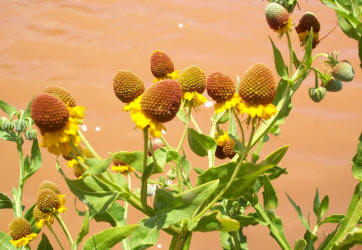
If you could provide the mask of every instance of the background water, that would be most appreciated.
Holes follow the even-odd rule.
[[[30,99],[50,84],[57,84],[69,90],[80,104],[87,108],[86,125],[88,129],[85,134],[100,154],[105,157],[107,153],[123,150],[141,150],[143,144],[140,130],[134,130],[128,114],[121,112],[122,105],[113,94],[112,80],[118,69],[127,69],[137,73],[149,87],[153,79],[149,66],[151,52],[157,49],[164,50],[174,61],[176,68],[181,70],[193,63],[200,66],[208,73],[219,71],[229,75],[235,79],[237,75],[242,75],[251,64],[263,62],[273,68],[273,55],[268,36],[270,36],[288,59],[286,40],[277,40],[277,35],[268,28],[264,15],[265,1],[205,1],[153,0],[149,1],[94,0],[76,1],[40,1],[0,0],[0,98],[19,108],[24,108]],[[283,126],[281,136],[272,139],[262,151],[263,156],[284,144],[290,144],[290,148],[281,165],[288,168],[289,174],[274,182],[279,198],[277,213],[283,219],[286,236],[293,246],[295,239],[303,236],[304,230],[293,208],[286,199],[286,192],[300,205],[305,215],[311,214],[311,220],[314,224],[312,203],[315,190],[318,186],[321,195],[330,194],[330,213],[345,213],[356,182],[351,176],[351,159],[354,155],[362,123],[361,111],[362,77],[357,55],[357,42],[348,38],[338,29],[321,42],[313,53],[341,51],[340,58],[350,60],[356,71],[355,81],[346,84],[340,93],[329,93],[321,103],[316,104],[309,99],[307,89],[314,84],[312,77],[305,81],[293,99],[294,109]],[[81,228],[82,218],[75,215],[72,195],[67,189],[63,180],[56,171],[54,163],[55,157],[43,150],[43,167],[25,184],[24,203],[27,207],[34,203],[38,184],[45,179],[56,182],[66,194],[68,210],[64,217],[74,238]],[[1,168],[0,191],[10,195],[12,186],[17,185],[18,163],[15,145],[1,140],[0,145]],[[293,24],[297,22],[304,12],[311,11],[316,13],[321,23],[321,36],[327,33],[337,24],[334,12],[317,1],[301,1],[301,11],[296,10],[292,17]],[[280,249],[264,227],[258,226],[245,229],[250,249]],[[195,233],[191,245],[193,250],[220,249],[218,233]],[[168,131],[166,137],[172,145],[176,144],[182,131],[182,123],[176,120],[166,124]],[[204,131],[209,131],[209,118],[214,110],[203,108],[195,117]],[[5,232],[13,216],[11,210],[0,210],[0,230]],[[206,160],[189,154],[194,167],[207,168]],[[143,216],[133,209],[129,216],[129,223],[137,223]],[[92,234],[108,227],[105,223],[91,223]],[[164,250],[168,247],[170,238],[162,232],[159,242]],[[303,54],[295,34],[291,37],[298,56]],[[330,232],[331,227],[321,227],[319,236],[323,238]],[[57,249],[55,242],[50,234],[46,232]],[[56,224],[56,231],[60,230]]]

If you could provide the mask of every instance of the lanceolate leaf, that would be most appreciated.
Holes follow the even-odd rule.
[[[302,212],[300,206],[296,205],[296,204],[288,194],[286,194],[289,200],[297,212],[300,219],[305,228],[309,231],[311,231],[310,228],[309,224],[308,223],[304,217]]]
[[[274,62],[276,70],[279,76],[283,78],[283,77],[287,77],[287,73],[285,64],[282,56],[280,52],[276,46],[275,45],[271,38],[269,37],[270,40],[273,48],[274,58]]]
[[[10,116],[12,113],[16,111],[16,108],[1,100],[0,101],[0,109],[4,111],[4,112]]]
[[[138,226],[137,224],[135,225],[129,225],[107,229],[103,231],[92,236],[91,238],[87,239],[84,245],[84,250],[95,250],[93,249],[102,250],[108,250],[110,249],[120,242],[135,230]]]
[[[208,155],[208,150],[215,150],[216,148],[216,143],[214,139],[209,136],[198,133],[198,132],[191,128],[189,128],[188,133],[188,139],[189,145],[193,152],[199,156],[203,157],[204,156]]]
[[[89,169],[83,173],[83,176],[90,175],[98,175],[102,173],[108,168],[111,163],[113,159],[111,156],[110,158],[106,159],[89,158],[85,160],[85,162],[89,167]]]
[[[8,196],[0,192],[0,209],[8,208],[12,208],[12,202]]]
[[[152,227],[146,226],[143,220],[136,229],[132,232],[130,240],[131,248],[133,250],[139,250],[149,248],[149,247],[154,245],[158,242],[159,236],[160,231],[156,224]]]
[[[265,174],[264,176],[264,189],[263,194],[264,206],[265,210],[270,211],[274,211],[278,206],[278,198],[274,189],[267,176]]]
[[[209,214],[202,217],[195,228],[194,227],[193,231],[207,232],[212,231],[235,231],[239,230],[240,226],[240,224],[238,221],[220,213],[220,211],[214,211]]]
[[[53,249],[52,245],[51,245],[49,240],[45,234],[43,232],[42,234],[42,238],[38,246],[37,250],[53,250]]]
[[[81,230],[78,234],[77,238],[76,239],[76,245],[80,245],[79,244],[82,240],[89,232],[89,224],[90,220],[89,215],[89,210],[87,209],[84,217],[82,226]]]
[[[96,220],[94,221],[101,222],[99,221],[108,222],[111,226],[115,227],[116,226],[120,226],[125,224],[124,217],[124,208],[116,202],[114,202],[112,206],[107,209],[104,213],[97,214],[92,218]]]

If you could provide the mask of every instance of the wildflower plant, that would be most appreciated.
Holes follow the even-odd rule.
[[[292,98],[309,74],[314,74],[315,86],[307,91],[312,101],[319,103],[330,92],[339,92],[342,88],[342,82],[353,82],[354,70],[349,62],[339,60],[335,52],[313,55],[314,46],[322,46],[319,37],[320,24],[316,16],[308,12],[293,30],[293,11],[298,2],[278,0],[267,4],[265,11],[266,21],[272,32],[277,32],[280,41],[286,39],[290,57],[286,60],[270,37],[274,60],[274,67],[261,63],[251,65],[245,73],[234,82],[232,78],[220,72],[213,72],[208,77],[202,68],[191,64],[179,74],[169,56],[163,51],[153,51],[150,61],[151,72],[156,79],[147,89],[139,76],[127,70],[117,72],[113,81],[114,94],[120,101],[120,112],[129,112],[131,119],[143,140],[143,150],[114,152],[102,159],[78,128],[85,116],[85,109],[77,104],[69,92],[59,86],[50,86],[32,100],[23,112],[0,100],[0,108],[8,115],[0,119],[0,138],[16,143],[20,160],[20,175],[18,187],[13,190],[13,199],[1,192],[0,209],[13,208],[15,218],[10,223],[8,233],[1,233],[0,245],[12,249],[20,247],[28,248],[34,238],[43,230],[38,249],[52,249],[51,243],[43,231],[48,230],[55,238],[60,249],[79,249],[84,238],[83,249],[110,249],[120,242],[123,249],[145,249],[157,244],[161,230],[171,235],[170,249],[190,249],[191,239],[194,232],[219,231],[222,249],[247,249],[247,239],[242,231],[247,227],[259,224],[268,227],[271,235],[282,249],[315,249],[318,229],[327,222],[335,224],[335,230],[319,244],[319,249],[346,249],[361,242],[361,229],[362,203],[361,198],[362,134],[353,161],[352,172],[358,183],[345,215],[327,215],[329,204],[328,194],[321,200],[317,189],[312,208],[317,219],[314,227],[303,215],[300,207],[288,196],[306,230],[305,234],[295,241],[294,245],[286,239],[281,219],[275,213],[278,203],[278,197],[272,182],[288,172],[280,164],[290,145],[281,146],[261,159],[260,152],[270,137],[280,134],[280,126],[292,110]],[[87,208],[78,214],[83,217],[82,229],[74,239],[60,215],[66,211],[65,198],[56,184],[48,181],[43,182],[34,196],[34,205],[25,209],[22,204],[22,194],[25,181],[38,170],[42,163],[37,137],[41,137],[41,146],[56,157],[55,164],[57,170],[71,191]],[[207,100],[204,94],[205,88],[207,93],[216,104],[208,132],[202,131],[193,116]],[[184,127],[178,143],[172,146],[163,135],[168,122],[174,119],[180,119]],[[208,165],[201,168],[194,167],[183,149],[188,146],[198,157],[207,157]],[[144,214],[144,218],[136,224],[126,224],[130,205]],[[91,220],[108,223],[110,228],[89,236],[89,224]],[[299,40],[305,55],[298,59],[290,41],[292,37]],[[61,242],[51,226],[56,221],[60,225],[69,242]],[[30,155],[24,157],[22,146],[25,140],[33,142]],[[325,57],[326,68],[320,69],[314,66],[320,57]],[[67,176],[65,167],[73,168],[74,176]],[[191,169],[197,173],[196,181],[190,180]],[[215,165],[215,157],[225,161],[222,165]],[[138,179],[140,184],[132,186],[131,179]],[[67,162],[63,167],[59,157],[64,158]],[[154,196],[151,204],[149,196]]]

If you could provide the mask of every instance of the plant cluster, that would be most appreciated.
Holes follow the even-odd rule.
[[[23,112],[0,100],[0,107],[8,116],[0,119],[0,138],[16,143],[20,160],[20,175],[18,187],[13,189],[13,199],[1,193],[0,208],[13,208],[15,218],[10,222],[8,234],[0,232],[0,247],[28,249],[32,240],[42,231],[42,238],[37,249],[53,249],[44,231],[45,225],[54,236],[61,249],[78,249],[85,238],[83,249],[109,249],[121,242],[123,249],[145,249],[156,244],[161,230],[173,236],[169,249],[189,249],[193,232],[219,231],[222,249],[247,249],[247,239],[243,232],[244,227],[260,224],[268,227],[271,235],[282,249],[293,249],[285,236],[281,219],[275,213],[278,203],[278,196],[271,182],[288,172],[279,165],[288,149],[288,145],[280,147],[262,159],[259,154],[269,137],[280,133],[280,127],[292,109],[292,97],[311,72],[315,74],[315,85],[308,93],[312,101],[320,102],[328,92],[336,92],[342,90],[342,82],[351,82],[355,76],[350,62],[338,60],[336,52],[313,55],[313,48],[321,45],[320,32],[321,26],[315,14],[306,11],[294,29],[291,15],[298,2],[278,0],[267,4],[265,10],[266,21],[272,30],[278,33],[281,40],[285,36],[289,50],[288,64],[271,38],[276,72],[279,78],[276,82],[272,68],[262,63],[252,65],[235,83],[231,77],[219,72],[213,72],[207,76],[201,67],[192,64],[181,71],[176,70],[173,61],[165,52],[158,50],[153,52],[150,59],[150,67],[155,80],[150,87],[146,88],[141,78],[126,69],[116,73],[113,83],[114,94],[123,104],[123,110],[129,113],[132,121],[142,131],[144,144],[143,151],[123,151],[111,153],[105,158],[100,157],[78,127],[84,120],[85,108],[78,105],[69,92],[58,86],[50,86],[32,100]],[[295,242],[294,249],[315,249],[318,229],[326,223],[333,223],[337,226],[320,244],[319,249],[346,249],[362,241],[361,217],[362,213],[361,187],[362,171],[362,135],[353,162],[353,175],[358,181],[346,215],[327,215],[329,204],[328,195],[320,200],[318,189],[314,198],[314,211],[317,221],[313,228],[303,215],[300,207],[288,196],[306,230],[304,236]],[[75,240],[60,215],[65,211],[65,198],[55,183],[45,181],[40,185],[34,206],[25,209],[22,204],[23,183],[38,170],[42,163],[37,137],[41,137],[41,146],[56,156],[55,165],[71,191],[86,207],[85,211],[77,211],[84,218],[82,228]],[[205,90],[214,103],[214,112],[208,134],[202,131],[193,115],[207,100],[203,94]],[[185,125],[177,145],[170,145],[165,138],[166,123],[177,118]],[[186,136],[191,151],[200,157],[208,157],[208,166],[195,169],[184,151]],[[138,224],[127,225],[129,204],[146,215]],[[90,220],[107,222],[112,227],[88,237]],[[55,219],[60,225],[69,241],[69,246],[59,241],[52,228]],[[303,58],[298,58],[292,47],[291,38],[293,34],[297,37],[304,52]],[[59,161],[60,156],[65,159],[68,167],[73,169],[74,176],[66,176]],[[32,142],[30,155],[25,156],[22,147],[26,139]],[[322,56],[327,66],[323,71],[312,65]],[[140,187],[131,186],[131,175],[140,180]],[[190,180],[191,169],[198,174],[196,182]],[[215,166],[215,157],[226,161],[221,165]],[[152,205],[147,196],[154,196]],[[258,195],[261,191],[262,200]]]

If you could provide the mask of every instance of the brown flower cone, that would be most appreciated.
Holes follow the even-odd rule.
[[[13,240],[17,240],[22,238],[32,233],[32,229],[30,223],[26,220],[24,218],[18,217],[20,218],[15,218],[9,225],[9,233]]]
[[[234,83],[230,77],[219,72],[214,72],[216,73],[211,73],[207,79],[207,83],[206,87],[208,95],[215,101],[219,103],[224,102],[229,99],[233,97],[236,88]]]
[[[180,74],[179,81],[180,84],[183,92],[193,92],[195,91],[201,94],[203,93],[206,87],[206,76],[204,72],[200,67],[193,65],[188,67]]]
[[[70,107],[74,107],[76,106],[76,102],[75,100],[69,92],[58,86],[53,85],[49,86],[43,90],[43,93],[49,94],[58,98],[65,104]]]
[[[157,78],[163,78],[167,77],[167,74],[173,73],[174,69],[174,65],[170,57],[162,51],[159,51],[159,50],[152,53],[150,61],[151,70],[152,74]]]
[[[124,103],[128,103],[132,101],[142,94],[145,90],[143,81],[136,75],[133,73],[129,71],[119,71],[116,75],[113,81],[113,87],[115,95]]]

